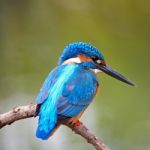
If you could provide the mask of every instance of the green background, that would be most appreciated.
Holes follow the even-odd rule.
[[[137,88],[131,87],[109,77],[105,74],[98,75],[101,86],[100,91],[93,103],[85,113],[81,119],[87,126],[107,143],[112,150],[150,150],[150,84],[150,0],[144,0],[82,0],[28,0],[24,1],[14,0],[1,0],[0,3],[0,113],[7,111],[13,107],[20,105],[24,105],[34,101],[45,78],[50,70],[51,70],[57,65],[57,61],[62,50],[69,42],[78,41],[82,41],[89,42],[94,45],[102,51],[108,64],[131,79],[137,84]],[[41,150],[54,149],[69,150],[84,149],[88,150],[93,149],[82,138],[74,134],[65,127],[61,127],[53,137],[47,141],[41,141],[34,136],[37,120],[32,118],[17,122],[10,126],[3,128],[0,132],[0,150],[23,150],[32,149]]]

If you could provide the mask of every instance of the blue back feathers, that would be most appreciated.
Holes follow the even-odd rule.
[[[42,103],[39,113],[39,124],[37,129],[36,136],[43,139],[47,139],[49,137],[50,133],[54,128],[56,124],[57,116],[57,101],[62,94],[63,86],[67,81],[70,76],[73,72],[75,67],[76,66],[72,65],[69,67],[63,66],[63,67],[55,69],[48,77],[44,84],[38,97],[37,98],[36,102],[39,104]],[[61,74],[57,74],[61,72]],[[61,77],[58,76],[61,75]],[[54,75],[56,76],[53,76]]]
[[[59,60],[58,65],[60,65],[66,60],[70,58],[78,57],[76,56],[79,54],[83,54],[90,57],[92,56],[96,56],[97,57],[101,60],[104,60],[104,56],[102,54],[96,47],[84,42],[75,42],[71,43],[65,47]]]

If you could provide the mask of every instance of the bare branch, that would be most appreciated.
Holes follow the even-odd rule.
[[[31,105],[21,106],[14,108],[10,111],[6,113],[0,115],[0,128],[5,127],[3,126],[9,125],[14,122],[18,120],[19,120],[32,117],[36,117],[38,108],[38,105],[30,104]],[[107,145],[103,143],[103,141],[94,135],[85,125],[81,124],[79,126],[75,127],[73,125],[69,125],[64,123],[64,125],[68,126],[73,131],[77,134],[82,136],[83,138],[87,140],[87,142],[93,145],[96,150],[109,150],[108,146]]]

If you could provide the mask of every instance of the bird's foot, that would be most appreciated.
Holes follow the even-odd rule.
[[[81,123],[78,119],[73,125],[73,127],[77,127],[81,125],[82,125],[82,121]]]
[[[78,114],[78,116],[70,118],[67,123],[72,126],[75,127],[79,126],[83,123],[79,121],[80,114],[79,116]]]

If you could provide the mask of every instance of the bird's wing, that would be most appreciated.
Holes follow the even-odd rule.
[[[47,99],[50,93],[50,91],[53,86],[56,82],[59,77],[65,68],[67,66],[63,65],[65,66],[59,66],[55,68],[55,69],[50,72],[45,81],[43,84],[42,88],[41,88],[39,93],[36,99],[36,103],[39,104],[43,103],[45,99],[46,100]]]
[[[76,68],[73,73],[63,87],[62,95],[61,96],[58,101],[57,108],[57,113],[60,115],[69,117],[73,117],[77,115],[81,112],[89,105],[96,93],[96,91],[98,84],[97,80],[95,76],[92,72],[83,69],[77,68]]]
[[[38,137],[43,139],[47,139],[55,127],[57,120],[57,106],[59,98],[62,96],[62,93],[64,86],[68,81],[68,80],[73,73],[77,66],[75,65],[62,65],[64,66],[59,66],[50,73],[47,78],[43,85],[43,86],[38,96],[36,102],[41,105],[40,106],[39,113],[38,112],[39,117],[39,121],[37,130],[36,135]]]

